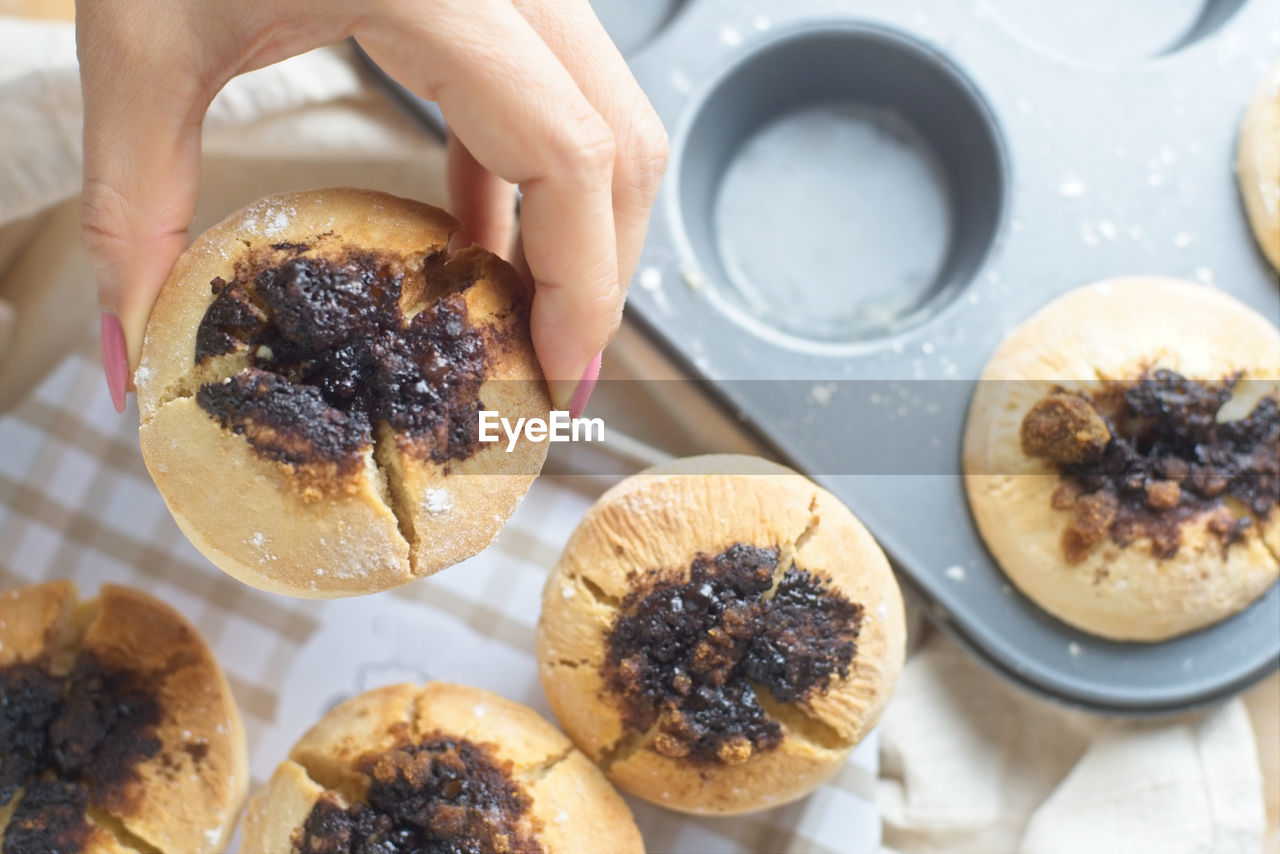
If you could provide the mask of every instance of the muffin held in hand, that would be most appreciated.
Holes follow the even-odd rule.
[[[554,712],[575,743],[619,786],[657,804],[690,813],[729,814],[775,806],[805,795],[835,773],[879,718],[901,670],[905,636],[901,597],[885,556],[859,521],[831,495],[789,469],[755,458],[725,455],[689,458],[635,475],[604,494],[579,525],[547,582],[537,634],[541,679]]]
[[[215,854],[224,850],[247,790],[248,774],[244,731],[229,688],[207,645],[192,626],[168,606],[132,588],[104,585],[98,599],[78,604],[74,585],[56,582],[0,593],[0,851],[4,854],[124,854],[141,850],[173,854]]]
[[[1079,629],[1111,639],[1156,641],[1207,626],[1245,607],[1276,581],[1280,566],[1280,332],[1264,318],[1219,290],[1183,281],[1148,277],[1111,280],[1081,288],[1055,300],[1016,329],[991,357],[972,401],[964,442],[966,485],[975,520],[995,559],[1018,588],[1052,614]]]
[[[533,710],[482,689],[442,683],[429,683],[423,687],[401,684],[372,690],[338,705],[304,735],[264,788],[253,797],[243,828],[243,851],[259,854],[414,854],[437,851],[482,854],[582,854],[588,852],[643,854],[643,844],[628,807],[595,767],[563,735]]]
[[[505,442],[479,442],[479,410],[495,410],[507,418],[546,416],[550,400],[529,339],[528,293],[509,264],[479,248],[450,255],[446,244],[459,223],[439,209],[381,193],[343,189],[274,196],[239,211],[201,236],[177,262],[152,312],[137,375],[143,457],[175,520],[199,550],[227,573],[258,588],[298,596],[345,596],[382,590],[461,561],[487,546],[524,495],[546,456],[546,444],[523,441],[509,454]]]

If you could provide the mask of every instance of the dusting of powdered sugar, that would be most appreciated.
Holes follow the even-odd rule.
[[[261,202],[249,208],[242,223],[243,229],[248,232],[268,237],[278,236],[288,228],[297,214],[296,208],[292,206],[279,206],[266,202]]]
[[[430,488],[425,491],[422,501],[422,510],[430,515],[435,516],[444,514],[451,510],[454,504],[452,496],[448,490],[441,488]]]
[[[244,542],[259,552],[258,561],[260,565],[264,565],[269,561],[274,561],[279,558],[272,552],[267,545],[268,538],[265,533],[261,531],[257,531],[252,534],[250,538]]]

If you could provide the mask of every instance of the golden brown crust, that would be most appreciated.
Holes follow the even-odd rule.
[[[595,767],[553,726],[531,709],[482,689],[443,683],[429,683],[424,686],[394,685],[372,690],[340,704],[305,733],[265,787],[252,800],[243,827],[244,849],[269,854],[292,854],[291,839],[326,789],[343,806],[364,798],[370,778],[352,767],[360,757],[438,732],[452,739],[490,746],[498,760],[512,763],[512,777],[532,800],[520,826],[531,831],[546,854],[573,854],[584,851],[609,851],[621,854],[642,854],[643,844],[627,806]]]
[[[1242,123],[1237,154],[1237,175],[1248,218],[1258,245],[1273,267],[1280,271],[1280,63],[1276,63],[1267,73],[1256,89]]]
[[[547,444],[522,442],[511,455],[500,444],[486,445],[467,459],[436,462],[383,424],[375,426],[375,439],[348,468],[298,465],[271,459],[207,413],[194,399],[200,386],[238,374],[251,363],[244,346],[195,364],[197,330],[214,298],[210,283],[216,278],[233,281],[236,268],[257,259],[301,255],[337,260],[354,248],[398,258],[404,269],[420,269],[423,259],[445,250],[457,223],[442,210],[373,191],[335,189],[272,196],[237,212],[199,238],[176,264],[153,309],[137,375],[143,456],[176,522],[203,554],[238,580],[269,591],[304,597],[346,596],[387,589],[457,562],[487,547],[525,493],[545,458]],[[529,340],[525,289],[514,271],[497,257],[477,249],[457,253],[448,268],[474,282],[463,291],[469,323],[483,334],[487,356],[479,400],[509,417],[546,416],[550,402]]]
[[[207,644],[183,617],[166,604],[132,588],[104,584],[98,599],[76,605],[76,587],[65,581],[8,591],[0,597],[0,651],[21,650],[17,655],[0,659],[0,665],[21,661],[53,661],[54,673],[67,674],[73,658],[83,651],[102,665],[131,673],[143,684],[151,684],[162,715],[156,728],[160,749],[137,764],[133,778],[122,785],[105,806],[111,821],[100,815],[93,818],[94,827],[84,852],[132,850],[127,840],[122,848],[116,838],[114,826],[166,854],[212,854],[224,850],[248,789],[248,770],[244,730],[231,691]]]
[[[692,813],[729,814],[775,806],[804,795],[832,775],[880,717],[902,666],[905,636],[902,601],[887,560],[869,533],[836,498],[789,469],[756,458],[723,455],[677,460],[627,479],[603,494],[576,529],[546,584],[538,630],[538,657],[543,686],[558,720],[581,750],[604,767],[611,780],[624,789],[663,806]],[[856,653],[846,678],[833,677],[828,687],[790,706],[771,699],[764,690],[758,692],[767,713],[782,725],[783,738],[777,748],[756,752],[744,764],[695,763],[661,754],[651,746],[652,735],[638,736],[624,727],[622,713],[603,676],[608,634],[622,601],[632,592],[634,579],[653,569],[687,575],[694,558],[737,543],[794,550],[795,565],[829,578],[830,588],[863,608]]]
[[[1101,282],[1072,291],[1040,310],[1006,338],[987,364],[971,404],[964,440],[963,460],[969,501],[979,530],[998,563],[1017,587],[1052,614],[1082,630],[1113,639],[1156,641],[1207,626],[1246,606],[1276,580],[1280,548],[1280,513],[1273,509],[1265,523],[1255,525],[1227,548],[1211,529],[1212,517],[1203,515],[1184,524],[1177,554],[1157,561],[1150,540],[1142,537],[1125,548],[1107,538],[1069,564],[1060,543],[1073,514],[1051,506],[1061,479],[1048,461],[1025,454],[1019,436],[1024,415],[1055,388],[1096,388],[1098,380],[1132,381],[1150,368],[1166,368],[1193,379],[1220,379],[1241,371],[1241,395],[1230,403],[1239,418],[1265,393],[1280,393],[1280,333],[1262,317],[1222,292],[1189,282],[1152,277],[1134,277]]]

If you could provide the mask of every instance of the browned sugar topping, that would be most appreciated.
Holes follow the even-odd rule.
[[[1280,500],[1280,409],[1274,396],[1262,398],[1246,418],[1235,421],[1218,421],[1218,412],[1231,398],[1239,377],[1207,385],[1166,370],[1155,370],[1129,385],[1109,384],[1091,395],[1058,391],[1043,398],[1026,414],[1021,425],[1022,449],[1028,455],[1048,459],[1062,474],[1063,482],[1053,497],[1053,507],[1073,513],[1061,542],[1068,562],[1081,563],[1094,545],[1109,537],[1122,547],[1144,536],[1150,539],[1155,556],[1164,560],[1177,554],[1185,521],[1212,512],[1210,527],[1226,546],[1257,521],[1265,520]],[[1244,509],[1238,519],[1225,503],[1229,497]]]
[[[610,690],[620,697],[626,727],[639,733],[658,727],[654,748],[662,754],[697,762],[741,763],[757,753],[775,748],[783,739],[782,727],[765,712],[757,692],[766,691],[779,703],[797,703],[825,690],[834,676],[846,677],[855,654],[863,609],[830,587],[825,579],[792,564],[774,586],[780,550],[738,543],[713,556],[698,554],[691,566],[688,581],[659,579],[629,593],[609,632],[602,674]]]
[[[215,356],[243,350],[252,366],[230,380],[201,387],[196,402],[223,425],[242,434],[261,455],[296,466],[312,462],[332,463],[348,473],[360,466],[360,452],[371,445],[374,425],[385,422],[402,437],[413,440],[436,462],[466,459],[478,450],[479,390],[485,376],[484,336],[470,324],[463,292],[471,283],[468,268],[454,269],[439,252],[425,259],[421,272],[428,286],[444,292],[420,311],[405,311],[404,277],[399,258],[354,249],[338,260],[304,255],[306,244],[275,244],[272,255],[237,270],[235,281],[213,280],[214,298],[197,329],[195,359],[197,365]]]
[[[154,688],[136,673],[103,664],[95,655],[81,650],[69,675],[57,677],[37,663],[17,663],[0,669],[0,806],[9,805],[20,788],[24,791],[4,835],[3,854],[72,854],[81,850],[90,830],[84,812],[91,805],[124,812],[131,807],[130,784],[136,780],[138,765],[158,753],[162,745],[156,731],[163,714]]]
[[[370,753],[357,760],[356,769],[370,778],[366,798],[344,809],[330,792],[320,797],[301,827],[294,832],[292,843],[297,854],[543,854],[542,847],[526,827],[533,825],[525,818],[532,801],[513,777],[513,764],[498,759],[489,747],[435,732],[414,745],[407,743],[386,751]]]

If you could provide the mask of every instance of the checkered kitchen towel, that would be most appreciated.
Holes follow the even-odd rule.
[[[394,682],[435,679],[480,685],[551,715],[538,680],[534,655],[534,635],[544,578],[576,524],[610,479],[574,474],[573,449],[548,463],[552,472],[539,479],[496,543],[483,553],[434,577],[380,595],[333,601],[301,601],[259,592],[226,576],[204,559],[176,528],[144,467],[137,444],[137,411],[131,406],[122,417],[113,412],[88,330],[83,348],[62,362],[19,407],[0,419],[0,588],[69,577],[89,596],[105,581],[137,586],[172,604],[197,625],[212,646],[228,676],[245,721],[255,785],[265,780],[299,735],[335,703],[366,689]],[[880,825],[873,804],[875,744],[866,740],[835,779],[797,804],[749,816],[723,819],[688,818],[630,799],[650,853],[713,854],[721,852],[830,852],[857,854],[877,850]]]

